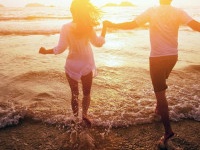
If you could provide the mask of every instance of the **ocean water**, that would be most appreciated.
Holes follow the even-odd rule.
[[[52,124],[62,124],[67,125],[73,117],[71,112],[70,99],[70,90],[64,74],[64,65],[67,51],[59,56],[39,55],[38,50],[41,45],[50,48],[57,44],[60,29],[63,24],[72,20],[69,10],[62,8],[47,7],[43,8],[26,8],[0,8],[0,52],[1,56],[0,63],[0,77],[1,81],[0,86],[0,128],[19,123],[22,118],[29,118]],[[153,122],[160,119],[153,114],[156,104],[150,79],[148,61],[150,45],[149,40],[148,27],[142,27],[135,30],[115,30],[109,29],[106,38],[106,44],[101,48],[93,48],[98,72],[98,76],[94,78],[92,90],[92,99],[89,114],[95,126],[127,126],[137,124]],[[167,97],[169,101],[170,115],[171,120],[178,121],[186,118],[200,121],[200,83],[199,79],[200,75],[200,46],[199,42],[200,38],[199,33],[193,31],[187,27],[181,26],[179,36],[179,60],[172,73],[168,82],[169,87]],[[107,7],[102,9],[104,13],[102,20],[109,20],[119,22],[132,20],[136,16],[146,9],[142,7]],[[200,20],[200,16],[199,7],[194,6],[184,9],[195,19]],[[101,29],[101,25],[96,28],[98,34],[100,34]],[[80,94],[80,106],[81,102],[82,93]]]

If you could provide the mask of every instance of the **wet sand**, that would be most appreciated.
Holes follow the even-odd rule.
[[[200,144],[199,140],[200,136],[200,123],[196,121],[188,120],[184,120],[177,122],[172,122],[172,126],[176,134],[168,143],[167,148],[158,148],[157,142],[163,133],[163,127],[160,121],[148,124],[135,125],[127,127],[118,127],[109,129],[104,127],[93,127],[89,129],[85,129],[77,132],[79,136],[74,143],[70,142],[70,135],[72,131],[71,127],[67,127],[48,125],[41,122],[34,121],[29,119],[24,119],[20,124],[0,129],[0,149],[3,150],[37,150],[72,150],[81,149],[86,150],[90,149],[101,150],[160,150],[164,149],[173,150],[200,150]],[[84,145],[80,149],[80,145],[84,143],[80,141],[81,132],[85,132],[90,135],[94,139],[90,142],[95,145],[89,147]]]

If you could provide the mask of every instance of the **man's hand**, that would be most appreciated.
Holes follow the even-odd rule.
[[[103,26],[108,27],[113,27],[113,23],[109,21],[105,20],[107,21],[103,21]]]

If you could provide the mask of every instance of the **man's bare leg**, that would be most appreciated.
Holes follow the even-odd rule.
[[[169,116],[168,103],[166,99],[166,90],[163,91],[157,92],[155,92],[155,93],[157,101],[157,106],[159,114],[161,117],[162,122],[164,126],[165,132],[163,140],[164,143],[166,143],[170,137],[171,138],[174,134],[174,132],[172,130],[169,118]]]

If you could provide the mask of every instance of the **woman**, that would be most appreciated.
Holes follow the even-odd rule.
[[[101,47],[105,42],[105,36],[106,30],[105,25],[102,30],[101,36],[97,36],[95,30],[92,28],[100,23],[98,21],[101,16],[101,11],[91,4],[89,0],[73,0],[71,5],[70,12],[71,10],[73,20],[70,22],[62,26],[60,34],[60,38],[57,46],[51,49],[46,49],[43,47],[40,48],[39,53],[44,54],[59,54],[63,52],[67,49],[70,49],[66,60],[65,69],[66,76],[70,86],[72,96],[71,101],[72,110],[75,117],[79,116],[78,115],[79,109],[78,97],[79,93],[78,86],[78,81],[82,82],[83,97],[82,104],[82,118],[84,122],[85,122],[87,126],[91,126],[91,122],[88,118],[87,114],[90,103],[90,95],[92,83],[92,80],[96,73],[96,68],[92,51],[91,44],[97,47]]]

